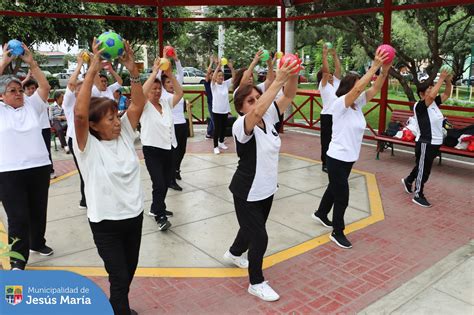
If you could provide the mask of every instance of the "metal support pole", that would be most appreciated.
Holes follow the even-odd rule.
[[[378,134],[381,135],[385,131],[386,119],[387,106],[388,92],[388,79],[384,84],[381,91],[379,117]],[[391,44],[391,28],[392,6],[392,0],[384,0],[384,9],[383,32],[383,44]]]
[[[158,44],[159,42],[158,48],[159,50],[157,54],[159,56],[161,56],[162,53],[164,48],[163,27],[163,9],[161,5],[160,4],[157,8],[158,22]]]

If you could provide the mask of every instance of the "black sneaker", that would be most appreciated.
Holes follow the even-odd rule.
[[[419,196],[414,196],[414,198],[412,200],[414,203],[420,206],[428,208],[432,206],[423,195],[417,195]]]
[[[87,209],[87,205],[86,202],[81,200],[78,207],[80,209]]]
[[[30,249],[30,252],[37,253],[38,253],[43,256],[49,256],[53,254],[54,253],[53,249],[45,245],[43,245],[45,246],[39,249]]]
[[[178,180],[182,180],[182,178],[180,174],[180,172],[178,169],[176,172],[175,178]]]
[[[322,167],[322,171],[326,173],[328,173],[328,170],[326,165],[323,165]]]
[[[412,189],[412,184],[407,182],[408,181],[404,178],[402,178],[401,181],[403,185],[406,192],[407,193],[409,194],[413,192]]]
[[[332,232],[330,236],[330,239],[338,245],[339,247],[347,249],[352,248],[352,246],[351,242],[347,239],[343,233],[339,233],[337,234],[334,232]]]
[[[171,228],[171,223],[168,221],[166,217],[164,217],[157,220],[157,221],[159,228],[160,231],[166,231],[170,226]]]
[[[312,219],[326,227],[328,227],[328,228],[333,226],[332,222],[326,217],[319,216],[317,213],[318,212],[316,212],[311,215]]]
[[[21,261],[13,260],[10,261],[11,268],[12,272],[14,270],[24,270],[25,268],[25,263]]]
[[[169,186],[169,188],[173,189],[174,190],[181,191],[183,190],[181,186],[179,186],[175,181],[173,184],[172,182]]]
[[[165,209],[165,213],[167,217],[172,217],[173,216],[173,212],[166,210]]]

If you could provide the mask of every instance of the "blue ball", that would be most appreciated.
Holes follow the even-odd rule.
[[[8,42],[7,47],[8,50],[11,50],[11,54],[14,56],[19,56],[24,54],[24,49],[22,46],[22,42],[19,41],[15,39],[13,39]]]
[[[112,47],[115,45],[115,40],[111,38],[109,38],[108,40],[107,38],[106,44],[107,46]]]

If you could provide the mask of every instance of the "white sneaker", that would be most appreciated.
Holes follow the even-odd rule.
[[[250,284],[248,288],[248,292],[253,295],[256,296],[265,301],[276,301],[281,297],[268,285],[268,281],[264,281],[264,282],[258,284],[252,285]]]
[[[220,154],[220,151],[218,147],[215,147],[213,151],[215,155],[216,154]]]
[[[227,260],[227,262],[235,265],[240,268],[244,268],[242,269],[248,268],[249,263],[247,259],[243,257],[239,256],[235,256],[232,254],[231,254],[229,250],[227,250],[223,257],[226,262]]]
[[[68,154],[70,153],[70,150],[68,146],[65,146],[64,149],[67,155]]]
[[[224,143],[225,142],[219,142],[218,144],[218,148],[225,150],[229,149],[228,148]]]
[[[157,216],[155,213],[151,212],[151,209],[147,214],[148,216],[155,217]]]
[[[50,174],[50,179],[54,179],[58,177],[56,176],[55,172],[51,173]]]

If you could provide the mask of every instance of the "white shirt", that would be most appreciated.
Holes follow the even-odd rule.
[[[366,121],[362,109],[366,104],[366,93],[364,92],[354,101],[355,110],[350,107],[345,107],[345,99],[346,95],[341,96],[334,101],[331,106],[332,107],[331,112],[333,117],[332,136],[327,155],[335,159],[346,162],[355,162],[359,157],[363,137],[366,125]]]
[[[47,105],[41,114],[39,120],[40,125],[42,129],[47,129],[51,128],[51,125],[49,117],[49,103],[46,101],[42,101]],[[23,95],[26,103],[26,100],[34,96],[35,95],[39,96],[38,93],[37,89],[32,96]]]
[[[240,116],[233,125],[233,134],[236,144],[236,150],[239,157],[239,161],[237,169],[230,184],[229,188],[233,194],[247,201],[256,201],[263,200],[271,196],[277,191],[278,187],[277,183],[279,152],[281,145],[281,140],[273,125],[279,121],[279,112],[275,102],[269,108],[262,118],[265,125],[265,129],[255,126],[251,135],[247,135],[245,132],[244,122],[245,116]]]
[[[423,100],[418,101],[414,106],[414,110],[415,118],[417,122],[417,129],[416,142],[429,143],[433,145],[439,145],[443,144],[443,125],[444,117],[438,106],[442,105],[442,98],[438,95],[432,103],[427,107],[425,101]]]
[[[75,93],[72,91],[67,87],[64,95],[62,107],[64,111],[66,117],[67,123],[68,129],[67,127],[66,137],[74,139],[75,137],[74,111],[76,99]]]
[[[49,165],[51,164],[48,153],[42,135],[42,126],[40,123],[40,116],[49,109],[46,104],[36,92],[30,97],[25,97],[23,106],[16,109],[0,101],[0,172],[21,170]]]
[[[170,150],[177,147],[177,143],[174,128],[172,112],[172,98],[160,99],[160,103],[162,108],[162,113],[160,113],[152,103],[148,101],[145,105],[142,115],[140,119],[141,129],[140,137],[143,146],[150,146],[168,150]]]
[[[226,114],[230,112],[229,94],[229,90],[232,84],[232,78],[225,81],[222,84],[218,84],[214,82],[211,83],[211,89],[213,97],[213,105],[212,112],[219,114]]]
[[[91,95],[93,97],[105,97],[115,101],[114,95],[113,94],[114,92],[122,87],[118,82],[112,83],[114,84],[109,85],[105,91],[100,91],[94,84],[92,88]]]
[[[144,199],[140,177],[140,164],[134,146],[135,133],[131,126],[127,114],[121,117],[121,133],[117,139],[109,141],[100,141],[89,133],[84,151],[79,150],[76,137],[73,141],[74,149],[77,154],[77,159],[85,184],[85,192],[88,207],[87,212],[88,217],[91,222],[99,222],[103,220],[122,220],[136,217],[143,211]]]
[[[172,115],[174,123],[175,124],[181,124],[186,123],[185,117],[184,114],[184,102],[185,102],[184,98],[180,98],[182,99],[172,108]],[[163,102],[170,103],[170,105],[175,94],[172,94],[168,92],[163,88],[162,89],[162,93],[161,100],[159,101],[163,100]]]
[[[328,81],[324,87],[322,86],[322,82],[319,83],[319,87],[318,88],[320,92],[322,101],[323,108],[322,109],[321,114],[331,114],[330,109],[332,103],[337,99],[336,92],[339,87],[340,83],[339,79],[333,76],[333,84],[330,84]]]

